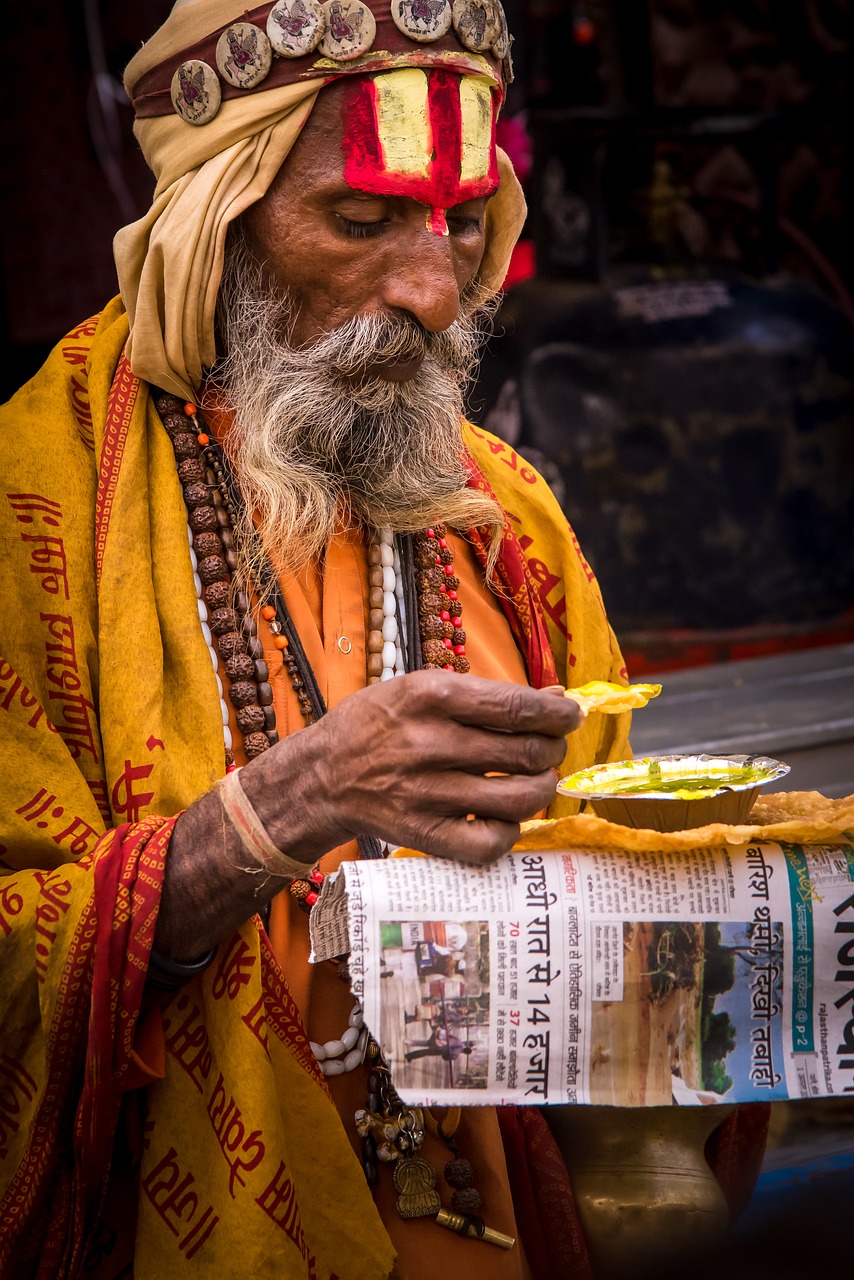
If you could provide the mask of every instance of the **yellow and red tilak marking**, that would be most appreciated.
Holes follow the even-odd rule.
[[[492,193],[499,184],[495,142],[496,100],[487,77],[461,76],[441,70],[426,72],[418,68],[406,68],[370,79],[360,79],[351,86],[345,102],[345,179],[352,188],[387,196],[404,196],[429,206],[427,225],[435,234],[447,235],[446,211],[452,207]]]

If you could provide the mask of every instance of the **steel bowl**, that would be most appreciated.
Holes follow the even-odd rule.
[[[790,766],[765,756],[747,755],[661,755],[604,764],[576,772],[558,782],[558,792],[570,798],[584,801],[596,815],[624,826],[662,831],[673,831],[695,828],[716,822],[739,824],[746,820],[761,788],[789,773]]]

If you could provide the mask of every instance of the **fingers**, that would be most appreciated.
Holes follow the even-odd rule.
[[[519,835],[519,826],[492,820],[477,819],[469,823],[437,818],[433,824],[425,825],[417,846],[420,851],[440,857],[474,865],[488,865],[509,851]]]
[[[316,724],[293,737],[300,759],[295,773],[284,758],[262,764],[266,793],[281,794],[277,779],[287,781],[287,795],[297,792],[311,829],[305,839],[308,848],[330,847],[362,832],[443,856],[474,862],[490,862],[507,850],[518,836],[518,824],[546,807],[555,796],[556,770],[566,753],[565,736],[583,719],[577,705],[555,693],[469,676],[462,680],[442,671],[423,671],[370,687],[343,700]],[[279,824],[286,825],[287,813],[282,807]],[[477,814],[475,822],[466,822],[466,814]]]
[[[519,837],[520,828],[518,824],[491,819],[476,818],[472,821],[444,818],[435,818],[424,822],[412,846],[422,852],[443,858],[474,865],[489,865],[508,852]]]
[[[458,722],[510,733],[531,732],[563,737],[575,730],[583,719],[583,714],[573,700],[561,697],[557,688],[538,690],[525,686],[468,675],[464,680],[455,679],[452,674],[436,671],[407,674],[399,683],[423,710]]]
[[[555,774],[549,770],[535,777],[476,778],[470,775],[449,773],[424,776],[416,789],[391,799],[385,809],[362,813],[362,827],[384,839],[448,858],[482,862],[492,861],[510,848],[518,836],[520,822],[532,816],[548,804],[555,792]]]
[[[517,823],[529,818],[549,804],[555,795],[556,779],[554,772],[549,769],[535,776],[517,776],[480,777],[467,774],[448,772],[431,778],[418,798],[420,811],[452,817],[475,813],[478,818]]]
[[[432,767],[458,769],[474,774],[496,773],[532,775],[559,767],[566,753],[566,742],[563,736],[550,736],[534,733],[506,734],[455,724],[433,742],[437,755],[431,761]]]
[[[416,673],[372,687],[345,700],[319,723],[325,726],[329,763],[334,762],[338,785],[362,786],[367,792],[374,785],[397,787],[404,776],[429,770],[460,769],[477,775],[489,772],[533,775],[559,766],[566,753],[565,737],[583,718],[576,704],[552,693],[469,676],[463,681],[448,673],[434,671]]]

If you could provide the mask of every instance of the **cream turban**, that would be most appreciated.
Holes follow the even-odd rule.
[[[178,114],[138,115],[134,130],[157,183],[152,205],[146,216],[116,233],[114,250],[121,293],[131,322],[127,355],[136,376],[184,398],[195,399],[204,371],[215,361],[214,318],[228,224],[264,195],[295,142],[323,85],[343,74],[375,72],[408,65],[449,65],[448,54],[412,41],[411,52],[374,52],[353,64],[312,57],[310,71],[292,82],[224,98],[216,117],[200,127],[188,124]],[[130,98],[143,78],[181,57],[222,28],[247,15],[241,0],[178,0],[169,17],[128,65],[124,82]],[[525,216],[524,198],[508,158],[499,150],[500,189],[488,205],[486,250],[480,273],[486,287],[499,289]],[[453,56],[453,69],[488,77],[497,85],[494,65],[478,54],[462,52]]]

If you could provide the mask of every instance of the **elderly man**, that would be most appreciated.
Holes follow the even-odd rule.
[[[553,802],[556,771],[627,753],[626,724],[618,717],[580,717],[547,687],[625,676],[594,579],[544,482],[509,448],[462,421],[462,393],[477,351],[477,314],[499,286],[524,211],[518,187],[493,135],[510,62],[504,16],[492,0],[448,3],[279,0],[246,12],[233,0],[182,0],[126,72],[141,144],[158,180],[150,214],[116,237],[121,296],[61,340],[43,371],[4,408],[4,624],[0,684],[4,800],[1,891],[0,1276],[309,1276],[325,1280],[586,1274],[585,1256],[562,1163],[537,1111],[425,1116],[423,1144],[406,1147],[414,1127],[334,966],[308,966],[308,914],[325,875],[346,858],[382,855],[390,842],[477,864],[506,852],[524,821]],[[439,1229],[427,1189],[517,1242],[509,1251]],[[376,1124],[399,1159],[379,1168]]]

